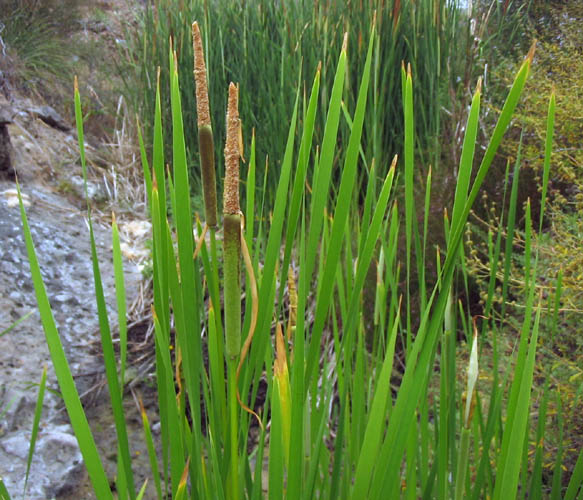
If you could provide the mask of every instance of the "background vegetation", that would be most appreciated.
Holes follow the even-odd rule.
[[[517,193],[517,226],[522,232],[526,200],[530,197],[535,214],[540,210],[538,202],[543,174],[543,160],[539,147],[546,133],[545,97],[554,90],[557,100],[553,153],[549,183],[548,206],[542,232],[535,238],[542,266],[540,288],[548,304],[543,325],[547,343],[541,345],[539,361],[536,366],[541,378],[548,378],[550,388],[561,395],[560,411],[558,401],[551,401],[552,412],[563,412],[565,448],[578,450],[583,444],[583,423],[578,410],[583,392],[582,375],[583,347],[578,328],[583,310],[581,243],[582,237],[583,150],[580,139],[583,133],[580,79],[583,71],[581,52],[583,41],[583,2],[534,2],[524,19],[527,32],[539,39],[532,77],[525,86],[523,101],[507,138],[502,145],[495,178],[486,185],[484,198],[476,209],[470,245],[475,257],[468,262],[479,285],[483,299],[485,295],[484,278],[488,273],[484,265],[488,258],[487,234],[507,216],[502,199],[501,181],[508,161],[514,166],[519,145],[522,141],[520,163],[521,188]],[[520,251],[512,261],[508,277],[508,308],[496,310],[510,312],[509,318],[499,318],[512,330],[511,319],[523,315],[519,297],[523,289],[524,259]],[[492,67],[490,79],[503,87],[510,83],[508,75],[515,63],[512,57],[499,55],[499,65]],[[558,435],[549,435],[549,448],[554,453],[561,451]],[[494,111],[499,107],[499,97],[493,92],[487,105]],[[515,239],[515,249],[523,248],[524,236],[520,232]],[[502,272],[499,278],[500,285],[506,280]],[[551,298],[556,291],[560,295]]]
[[[195,131],[194,89],[191,76],[193,59],[189,20],[197,20],[203,32],[211,96],[212,123],[218,144],[225,139],[223,111],[226,107],[226,89],[230,81],[239,82],[241,90],[241,113],[245,143],[249,146],[252,129],[263,139],[257,146],[259,183],[263,177],[263,170],[267,155],[274,174],[268,177],[266,197],[273,199],[286,141],[286,131],[280,126],[292,107],[298,78],[305,93],[311,77],[321,63],[321,104],[329,98],[335,71],[335,57],[341,47],[344,33],[349,32],[349,51],[352,63],[347,76],[342,98],[347,110],[354,106],[359,76],[363,70],[366,53],[366,35],[375,10],[379,25],[370,91],[371,103],[367,110],[362,146],[367,170],[373,157],[378,159],[392,155],[402,149],[403,123],[400,70],[402,61],[409,62],[415,75],[416,123],[416,144],[424,165],[439,163],[442,106],[446,106],[451,87],[457,88],[456,78],[460,71],[467,37],[467,24],[457,2],[425,0],[420,3],[408,0],[380,1],[275,2],[262,0],[226,2],[180,2],[161,0],[147,8],[139,26],[131,37],[130,75],[137,75],[138,79],[128,79],[128,97],[143,118],[152,116],[157,67],[168,68],[169,38],[173,39],[179,63],[188,156],[190,164],[194,164],[198,149]],[[163,97],[163,122],[169,122],[168,97]],[[324,118],[319,116],[315,131],[316,137],[322,137]],[[340,152],[344,149],[347,138],[344,131],[339,139]],[[388,165],[383,161],[377,166],[380,176],[387,171]],[[168,72],[161,72],[161,86],[168,85]],[[218,178],[223,179],[222,159],[218,159]],[[151,138],[152,130],[147,125],[144,136]],[[198,175],[193,168],[193,180],[197,183]]]
[[[44,98],[53,101],[63,96],[62,91],[65,84],[71,85],[73,62],[72,58],[73,52],[70,41],[71,34],[79,29],[79,17],[82,0],[0,0],[0,35],[2,42],[0,46],[0,70],[5,83],[18,89],[39,94]]]
[[[151,452],[156,493],[186,494],[185,472],[191,473],[191,495],[219,491],[225,498],[260,497],[264,473],[269,495],[380,496],[382,491],[409,497],[502,497],[510,491],[531,497],[575,498],[583,477],[583,426],[578,411],[583,393],[582,346],[578,327],[583,309],[581,245],[583,212],[580,88],[582,3],[475,1],[470,12],[453,1],[334,2],[192,2],[161,0],[147,6],[120,59],[128,99],[140,116],[145,138],[142,151],[154,232],[154,286],[159,409],[163,420],[162,458]],[[222,150],[228,81],[238,81],[246,165],[242,192],[252,272],[246,276],[246,298],[253,296],[251,274],[258,276],[259,316],[248,298],[243,304],[243,334],[258,316],[257,335],[237,381],[225,361],[219,280],[223,260],[213,231],[192,265],[194,247],[191,196],[197,211],[201,209],[190,21],[200,22],[207,62],[215,148]],[[124,366],[111,356],[108,318],[103,318],[102,334],[120,447],[118,489],[136,497],[120,405]],[[255,420],[233,402],[235,384],[271,431],[248,444],[247,435]],[[87,460],[96,489],[107,495],[108,487],[79,415],[76,430],[86,440]],[[521,100],[510,122],[525,77],[523,57],[534,35],[541,39]],[[470,404],[477,359],[481,369],[472,413]],[[219,194],[224,174],[221,156],[217,154]],[[287,324],[287,344],[278,337],[278,323]],[[265,401],[257,402],[260,380],[266,383]],[[202,344],[209,350],[209,365],[202,367]],[[376,7],[376,36],[368,36]],[[396,152],[401,158],[393,170],[389,160]],[[348,31],[348,50],[342,51],[343,33]],[[69,383],[70,405],[77,405]],[[79,124],[81,99],[76,93]],[[56,346],[56,329],[48,324]],[[482,93],[485,111],[478,113]]]

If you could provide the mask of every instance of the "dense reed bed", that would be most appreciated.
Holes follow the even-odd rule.
[[[419,2],[404,0],[329,1],[325,2],[252,0],[243,2],[160,0],[147,7],[139,26],[130,38],[132,42],[127,58],[129,62],[127,96],[141,116],[146,119],[145,136],[151,139],[156,86],[156,67],[168,67],[169,41],[171,36],[177,53],[186,142],[187,157],[191,163],[198,155],[194,93],[189,20],[198,19],[202,30],[205,57],[208,62],[208,82],[215,139],[220,145],[225,139],[224,111],[228,102],[224,90],[232,80],[241,86],[240,112],[244,131],[248,138],[253,130],[257,132],[258,183],[266,168],[279,173],[286,146],[287,131],[280,123],[293,107],[299,79],[302,95],[309,92],[312,74],[321,66],[319,104],[323,108],[329,100],[334,82],[337,55],[341,49],[345,32],[349,33],[348,48],[351,64],[344,77],[342,117],[354,108],[367,53],[367,35],[375,10],[378,24],[375,53],[371,63],[371,81],[362,137],[362,147],[367,159],[386,157],[401,149],[404,135],[400,77],[400,61],[410,61],[415,78],[413,83],[418,105],[415,117],[415,140],[426,165],[432,163],[435,169],[440,160],[442,107],[447,107],[452,88],[457,88],[456,77],[466,71],[465,46],[472,43],[467,16],[456,1],[426,0]],[[273,204],[277,187],[277,175],[267,176],[266,197]],[[325,113],[315,118],[315,137],[321,141],[325,123]],[[161,95],[163,120],[169,120],[169,94]],[[348,144],[348,129],[341,128],[339,152],[344,154],[344,144]],[[224,178],[223,158],[217,158],[217,179]],[[386,174],[388,166],[378,162],[378,175]],[[164,89],[169,85],[168,75],[163,71],[161,84]],[[191,182],[198,184],[201,178],[193,170]],[[359,172],[359,183],[366,185],[366,181]]]

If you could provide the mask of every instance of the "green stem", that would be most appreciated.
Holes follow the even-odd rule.
[[[241,224],[239,215],[225,214],[224,219],[224,300],[225,322],[225,353],[229,360],[236,359],[239,355],[241,347],[241,284],[240,275],[241,245],[240,240]]]
[[[455,500],[461,500],[463,497],[465,482],[465,478],[468,462],[469,439],[470,435],[470,431],[469,427],[464,426],[462,431],[460,447],[460,453],[457,466],[455,493]]]
[[[240,215],[224,214],[224,304],[225,326],[225,352],[227,359],[228,383],[228,397],[230,428],[230,493],[227,497],[233,500],[239,500],[238,475],[238,461],[237,450],[238,446],[237,397],[237,379],[236,375],[237,363],[241,347],[241,293],[240,270],[241,249],[240,244]]]
[[[239,491],[238,468],[238,421],[237,382],[236,378],[237,362],[236,358],[229,358],[227,367],[228,373],[229,410],[230,416],[230,468],[229,472],[230,478],[230,493],[229,498],[235,500],[239,500],[240,496]]]
[[[220,301],[219,278],[218,272],[219,264],[217,254],[216,233],[216,229],[211,227],[210,230],[210,242],[211,262],[213,277],[213,302],[218,302],[213,306],[220,311]],[[216,341],[218,362],[218,366],[224,367],[224,346],[222,322],[220,314],[217,314],[215,323],[216,329]],[[224,382],[224,373],[221,373],[221,390],[219,391],[220,397],[220,429],[227,430],[227,413],[226,398]]]

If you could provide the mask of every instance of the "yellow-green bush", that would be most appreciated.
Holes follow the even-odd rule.
[[[583,424],[577,410],[581,404],[583,344],[579,326],[583,317],[583,90],[581,83],[583,77],[583,1],[577,0],[560,6],[554,5],[538,10],[531,29],[539,39],[531,77],[526,83],[522,101],[514,117],[514,125],[501,147],[497,166],[499,174],[491,180],[491,188],[482,200],[482,208],[475,213],[468,254],[472,257],[468,266],[480,286],[481,304],[485,305],[491,263],[488,257],[488,231],[495,236],[503,216],[505,226],[509,213],[502,205],[506,161],[511,165],[505,199],[507,208],[510,197],[510,183],[520,141],[522,136],[516,229],[512,246],[514,250],[507,282],[508,294],[503,295],[504,269],[504,239],[501,243],[502,252],[498,262],[496,297],[498,312],[505,306],[515,319],[524,313],[520,304],[525,290],[524,279],[526,260],[524,254],[524,205],[529,197],[533,203],[533,225],[538,228],[538,214],[544,162],[543,150],[546,138],[548,98],[554,90],[556,97],[555,127],[550,168],[549,189],[542,232],[533,239],[539,254],[539,292],[546,305],[542,321],[544,332],[537,370],[541,377],[552,373],[550,389],[562,398],[561,408],[554,400],[549,403],[549,416],[557,429],[564,424],[565,428],[548,436],[545,446],[548,456],[563,446],[565,450],[581,448]],[[504,60],[491,76],[491,80],[511,81],[504,68],[513,67]],[[553,467],[546,454],[543,467]],[[490,107],[495,110],[495,97],[491,96]],[[574,464],[569,459],[564,464],[571,470]],[[509,323],[507,331],[513,330]],[[534,251],[530,263],[534,261]]]
[[[555,130],[550,174],[549,201],[544,235],[538,240],[549,286],[554,286],[558,273],[562,272],[562,307],[565,313],[583,314],[583,225],[583,88],[580,83],[583,79],[583,31],[580,26],[583,19],[583,0],[566,3],[563,8],[546,9],[545,14],[547,24],[549,15],[553,18],[548,31],[538,31],[542,39],[538,44],[532,75],[525,87],[524,100],[515,118],[515,131],[502,146],[501,153],[509,161],[514,162],[521,131],[523,139],[521,166],[521,175],[536,181],[542,177],[544,160],[541,150],[546,135],[546,114],[549,96],[554,89],[557,101],[555,123]],[[534,190],[526,189],[519,197],[519,203],[525,202],[527,197],[539,198]],[[540,186],[540,182],[532,182],[532,186]]]

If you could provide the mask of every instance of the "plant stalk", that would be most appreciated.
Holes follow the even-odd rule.
[[[227,115],[227,134],[225,148],[225,169],[226,175],[224,185],[224,233],[223,237],[224,261],[224,304],[225,326],[225,352],[227,357],[228,373],[228,396],[230,431],[230,491],[228,497],[239,500],[238,463],[238,423],[237,380],[236,375],[237,363],[241,347],[241,271],[240,267],[241,255],[241,219],[239,201],[239,157],[240,153],[239,138],[240,125],[238,113],[238,89],[232,82],[229,87],[229,97]]]

